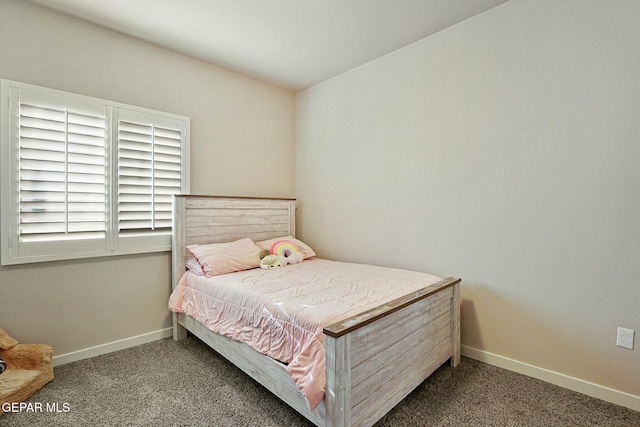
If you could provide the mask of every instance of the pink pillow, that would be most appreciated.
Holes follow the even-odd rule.
[[[255,243],[262,249],[266,249],[271,251],[272,245],[277,242],[290,242],[294,246],[298,248],[303,254],[305,259],[312,257],[316,255],[314,251],[307,245],[301,241],[296,239],[291,236],[285,236],[276,238],[262,241]]]
[[[203,267],[194,256],[190,256],[186,259],[185,264],[186,268],[190,271],[197,275],[201,276],[205,276],[207,274],[206,273]]]
[[[234,242],[199,245],[191,245],[187,246],[187,250],[197,259],[198,263],[202,266],[207,277],[238,271],[250,269],[259,267],[261,261],[259,256],[261,249],[250,238],[245,238]]]

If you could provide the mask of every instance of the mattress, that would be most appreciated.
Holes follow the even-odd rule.
[[[323,328],[369,309],[423,288],[439,281],[440,277],[420,272],[311,258],[303,262],[272,270],[254,269],[224,274],[208,278],[187,271],[170,296],[169,307],[172,311],[189,315],[214,332],[247,344],[259,352],[287,364],[286,368],[313,410],[323,400],[325,389],[325,353]]]

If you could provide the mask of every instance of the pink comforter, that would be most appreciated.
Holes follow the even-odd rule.
[[[287,370],[307,400],[311,409],[315,409],[325,395],[325,339],[323,328],[331,324],[427,286],[441,279],[437,276],[410,271],[312,258],[303,262],[272,270],[255,269],[221,275],[208,278],[190,273],[185,274],[170,297],[169,308],[173,311],[190,315],[214,332],[245,343],[262,353],[288,364]]]

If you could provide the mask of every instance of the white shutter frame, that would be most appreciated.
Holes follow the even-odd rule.
[[[188,192],[188,177],[183,173],[188,143],[188,122],[181,117],[123,109],[118,110],[117,125],[117,143],[115,159],[118,178],[118,207],[114,210],[117,216],[118,244],[120,249],[130,251],[138,250],[146,245],[157,250],[170,249],[171,239],[171,220],[161,219],[171,212],[171,195]],[[178,175],[167,172],[165,164],[177,164]]]
[[[97,256],[105,253],[107,243],[103,232],[73,232],[73,228],[96,230],[96,226],[83,225],[82,213],[76,214],[69,211],[68,199],[65,195],[61,202],[65,205],[57,212],[46,212],[38,203],[45,203],[55,185],[47,182],[46,177],[58,180],[67,195],[69,145],[75,145],[67,140],[69,136],[68,113],[69,109],[81,115],[97,116],[104,115],[104,105],[92,99],[3,80],[1,88],[2,132],[2,190],[1,259],[3,265],[31,262]],[[54,108],[65,120],[58,126],[64,126],[64,141],[53,143],[64,147],[64,151],[58,151],[62,156],[46,151],[46,141],[35,139],[29,140],[30,135],[38,138],[38,134],[46,138],[47,132],[36,129],[47,123],[47,119],[29,119],[37,109],[41,111]],[[56,237],[45,232],[53,228],[43,223],[48,218],[64,221],[63,233]],[[23,131],[25,135],[24,157],[20,156],[21,110],[25,111]],[[37,163],[47,164],[57,171],[62,164],[63,172],[38,172]],[[31,230],[46,231],[32,238]],[[21,187],[25,188],[24,202],[20,201]],[[84,154],[73,154],[80,161],[84,160]],[[26,170],[21,171],[20,164],[26,164]],[[26,211],[20,210],[21,202]],[[72,181],[78,178],[72,175]],[[106,157],[106,146],[103,150]]]
[[[0,221],[0,256],[2,265],[170,250],[170,227],[157,235],[133,232],[120,236],[118,232],[118,118],[153,117],[157,126],[179,125],[180,141],[178,147],[163,148],[156,154],[160,157],[176,158],[179,149],[179,171],[158,172],[158,184],[175,182],[180,177],[179,189],[171,187],[169,192],[189,193],[189,146],[190,118],[84,96],[2,79],[0,87],[0,171],[2,182],[0,189],[1,214]],[[49,146],[55,150],[56,146],[42,140],[20,140],[19,103],[67,111],[67,132],[65,170],[61,171],[59,164],[55,162],[56,151],[47,151]],[[25,229],[42,220],[65,220],[78,230],[78,239],[69,234],[62,240],[44,234],[38,235],[37,242],[20,240],[20,162],[19,143],[23,144],[23,182],[34,191],[30,199],[23,201],[22,219]],[[51,191],[64,176],[66,200],[57,201],[57,195],[44,205],[38,192],[51,195]],[[95,143],[96,125],[104,126],[105,138],[106,165],[100,166],[100,145]],[[41,119],[25,117],[24,129],[29,128],[29,120],[37,135]],[[106,183],[102,187],[100,175],[95,175],[94,161],[98,168],[105,167]],[[84,230],[100,229],[101,238],[89,238]],[[95,197],[89,193],[79,193],[75,198],[66,190],[94,191]],[[166,212],[160,212],[156,219],[167,225]],[[100,210],[101,203],[105,205],[104,214]],[[64,208],[66,213],[59,212]]]

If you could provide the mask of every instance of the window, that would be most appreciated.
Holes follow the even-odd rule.
[[[1,195],[2,206],[0,251],[3,265],[43,261],[170,250],[172,194],[189,193],[188,176],[189,118],[147,109],[6,80],[2,80],[1,85]]]

